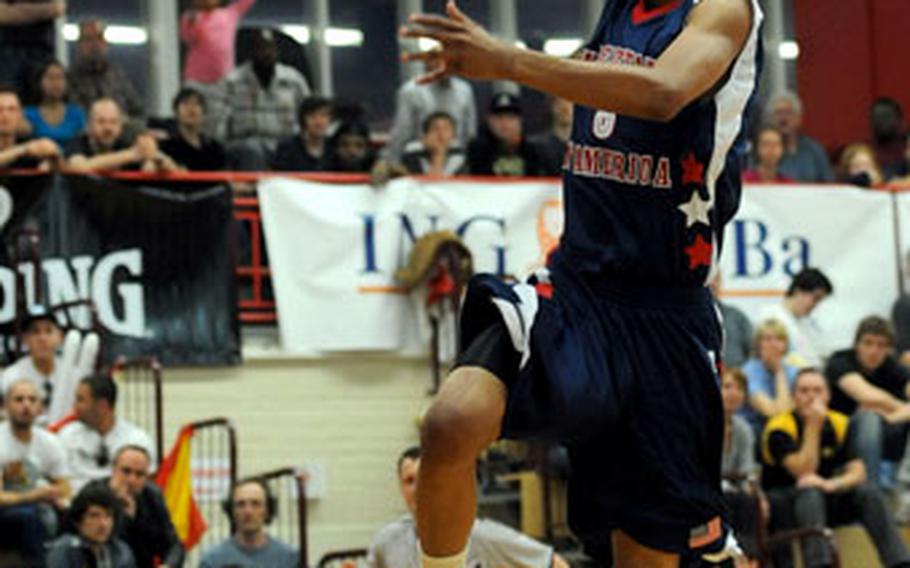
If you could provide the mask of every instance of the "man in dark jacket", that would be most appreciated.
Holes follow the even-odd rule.
[[[468,167],[471,175],[480,175],[530,177],[546,175],[545,168],[538,149],[524,136],[519,98],[509,93],[501,93],[494,96],[488,117],[486,127],[482,129],[478,137],[471,141],[468,148]]]

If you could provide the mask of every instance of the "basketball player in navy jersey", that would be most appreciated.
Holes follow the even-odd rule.
[[[481,80],[510,80],[576,102],[573,131],[564,160],[565,232],[547,267],[524,284],[509,287],[491,276],[476,276],[467,290],[462,323],[463,352],[427,416],[422,433],[423,462],[419,476],[417,522],[425,568],[461,568],[476,507],[474,465],[477,455],[497,437],[553,439],[569,446],[573,469],[569,492],[570,524],[594,558],[610,565],[609,549],[618,568],[670,568],[700,556],[717,561],[736,553],[735,541],[724,524],[720,477],[724,416],[717,382],[722,333],[706,283],[717,265],[724,228],[739,204],[744,118],[757,84],[761,52],[759,35],[762,16],[757,0],[607,0],[594,36],[576,58],[566,60],[511,46],[492,37],[449,0],[445,15],[415,14],[401,32],[404,37],[435,39],[441,46],[429,52],[404,54],[405,61],[432,61],[436,70],[420,79],[425,83],[453,74]]]

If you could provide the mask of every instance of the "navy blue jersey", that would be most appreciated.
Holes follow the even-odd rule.
[[[753,26],[745,46],[719,85],[686,107],[671,122],[664,123],[634,118],[578,105],[575,110],[573,131],[563,163],[566,222],[560,248],[553,258],[553,267],[567,266],[583,274],[630,285],[660,288],[704,286],[715,267],[720,253],[724,226],[735,214],[741,193],[740,168],[744,150],[745,116],[756,89],[761,59],[760,32],[761,12],[756,0],[752,0]],[[688,16],[699,0],[682,0],[647,13],[641,0],[608,0],[594,36],[581,53],[584,59],[609,64],[652,66],[685,27]]]

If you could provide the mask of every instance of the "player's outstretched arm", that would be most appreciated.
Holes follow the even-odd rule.
[[[585,106],[650,120],[669,121],[687,105],[711,90],[725,75],[747,41],[753,16],[749,0],[704,0],[691,12],[688,24],[652,67],[610,64],[558,58],[539,52],[517,48],[495,38],[461,11],[453,0],[446,7],[447,16],[424,14],[414,15],[400,33],[406,37],[434,39],[441,44],[440,48],[425,52],[404,54],[404,61],[434,60],[440,63],[436,70],[420,79],[427,83],[452,74],[480,80],[512,80]]]

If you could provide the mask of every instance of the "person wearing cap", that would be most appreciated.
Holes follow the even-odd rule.
[[[32,382],[43,393],[42,410],[38,419],[40,424],[52,424],[69,415],[73,409],[78,381],[92,371],[98,354],[99,340],[97,334],[91,333],[83,338],[79,331],[73,329],[64,336],[63,331],[52,313],[47,311],[38,311],[27,316],[23,323],[21,340],[27,354],[5,369],[0,377],[0,392],[5,394],[10,385],[22,379]]]
[[[539,151],[525,136],[523,131],[522,114],[519,98],[513,94],[504,92],[493,96],[486,125],[468,147],[468,169],[472,175],[510,176],[525,177],[541,176],[546,173]]]

